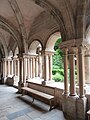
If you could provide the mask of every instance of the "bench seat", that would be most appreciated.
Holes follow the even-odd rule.
[[[22,87],[22,95],[26,94],[25,93],[25,91],[29,92],[33,99],[32,103],[33,101],[34,103],[34,98],[36,98],[36,96],[42,97],[43,98],[49,101],[50,107],[49,111],[50,109],[51,111],[54,107],[52,104],[52,103],[54,100],[54,96],[48,94],[37,90],[31,89],[33,88],[26,87]]]

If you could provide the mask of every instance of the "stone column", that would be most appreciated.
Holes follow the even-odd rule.
[[[32,60],[32,78],[35,78],[35,57],[33,57]]]
[[[85,83],[88,83],[86,84],[90,83],[90,49],[86,49],[86,53],[84,58],[85,62]]]
[[[46,67],[45,71],[45,75],[44,73],[45,77],[44,75],[44,80],[47,81],[49,80],[49,58],[47,57],[50,57],[46,54],[44,58],[45,67],[44,65],[45,69]]]
[[[8,77],[10,74],[10,60],[8,58]]]
[[[30,78],[32,78],[32,58],[30,56]]]
[[[69,49],[69,58],[70,72],[70,96],[75,96],[76,95],[75,84],[75,59],[74,61],[75,53],[75,47],[71,47],[71,49]]]
[[[36,57],[35,60],[35,77],[38,77],[38,57]]]
[[[27,75],[27,57],[24,53],[23,55],[23,83],[26,83]]]
[[[22,73],[23,60],[23,55],[22,54],[18,54],[19,62],[19,77],[18,88],[18,92],[21,93],[21,87],[23,82]]]
[[[14,61],[14,73],[16,77],[16,58]]]
[[[28,79],[30,79],[30,58],[28,56]]]
[[[12,76],[13,74],[13,59],[12,61]]]
[[[76,63],[77,75],[77,85],[79,85],[79,66],[78,62],[79,64],[78,59],[78,53],[77,51],[76,59]]]
[[[66,47],[64,50],[63,48],[64,58],[64,95],[68,95],[69,90],[68,89],[68,83],[69,85],[68,80],[68,49]]]
[[[49,77],[48,78],[49,74],[49,68],[48,70],[49,66],[49,62],[48,55],[46,51],[42,51],[42,78],[45,80],[41,83],[44,85],[46,84],[46,81],[48,81]]]
[[[84,66],[85,68],[84,63],[84,47],[83,46],[79,46],[78,49],[78,60],[79,64],[78,62],[79,66],[79,88],[80,96],[81,98],[85,96],[84,94],[84,90],[85,78],[85,71]]]
[[[18,60],[18,78],[20,73],[19,72],[20,71],[19,68],[19,58]]]
[[[42,62],[41,55],[39,55],[38,58],[38,76],[42,78]]]
[[[7,61],[4,57],[3,60],[3,71],[4,83],[6,82],[7,72]]]
[[[53,54],[49,55],[49,80],[52,80],[52,55]]]

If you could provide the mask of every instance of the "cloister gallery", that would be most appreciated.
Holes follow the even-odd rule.
[[[48,94],[54,95],[56,101],[54,101],[67,117],[65,117],[69,120],[87,120],[87,112],[90,108],[90,97],[89,86],[88,89],[88,93],[86,88],[90,83],[90,0],[0,0],[0,77],[1,75],[0,81],[1,85],[6,84],[14,86],[17,86],[18,90],[18,94],[22,92],[22,88],[28,84],[28,87],[44,92]],[[58,87],[54,86],[48,86],[53,82],[52,77],[52,57],[55,53],[54,48],[55,43],[58,38],[62,38],[62,42],[60,43],[59,48],[63,51],[64,73],[64,88],[60,88],[58,83]],[[77,86],[75,83],[75,67],[77,70]],[[70,69],[70,79],[68,79],[68,66]],[[52,89],[56,89],[53,94]]]

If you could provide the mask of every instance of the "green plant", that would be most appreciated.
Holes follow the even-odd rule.
[[[53,80],[55,80],[55,82],[63,82],[64,80],[64,76],[58,73],[58,72],[54,75],[53,76]]]

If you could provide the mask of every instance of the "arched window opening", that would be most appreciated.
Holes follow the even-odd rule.
[[[57,33],[52,34],[49,38],[46,45],[46,50],[44,51],[48,51],[48,55],[50,51],[50,55],[52,51],[52,64],[51,62],[52,66],[51,69],[52,67],[51,73],[52,71],[52,76],[51,80],[53,80],[55,82],[60,82],[64,81],[64,76],[63,61],[63,53],[61,49],[60,51],[59,45],[62,41],[60,32],[55,32]],[[50,73],[50,67],[49,69],[49,73]],[[49,75],[50,77],[50,74],[48,74]],[[60,85],[59,86],[60,88]]]
[[[54,46],[55,54],[54,52],[53,59],[53,67],[52,71],[53,75],[53,80],[55,80],[55,82],[63,82],[64,80],[64,75],[63,62],[63,53],[61,49],[60,51],[59,45],[62,41],[61,37],[59,37],[56,42]]]
[[[27,69],[28,73],[27,71],[27,76],[28,80],[31,80],[32,81],[33,79],[34,83],[36,79],[37,81],[39,77],[39,81],[40,80],[42,73],[41,66],[42,68],[42,60],[41,55],[42,47],[40,42],[36,40],[32,42],[29,48],[28,55],[27,65],[28,65],[26,69]]]

